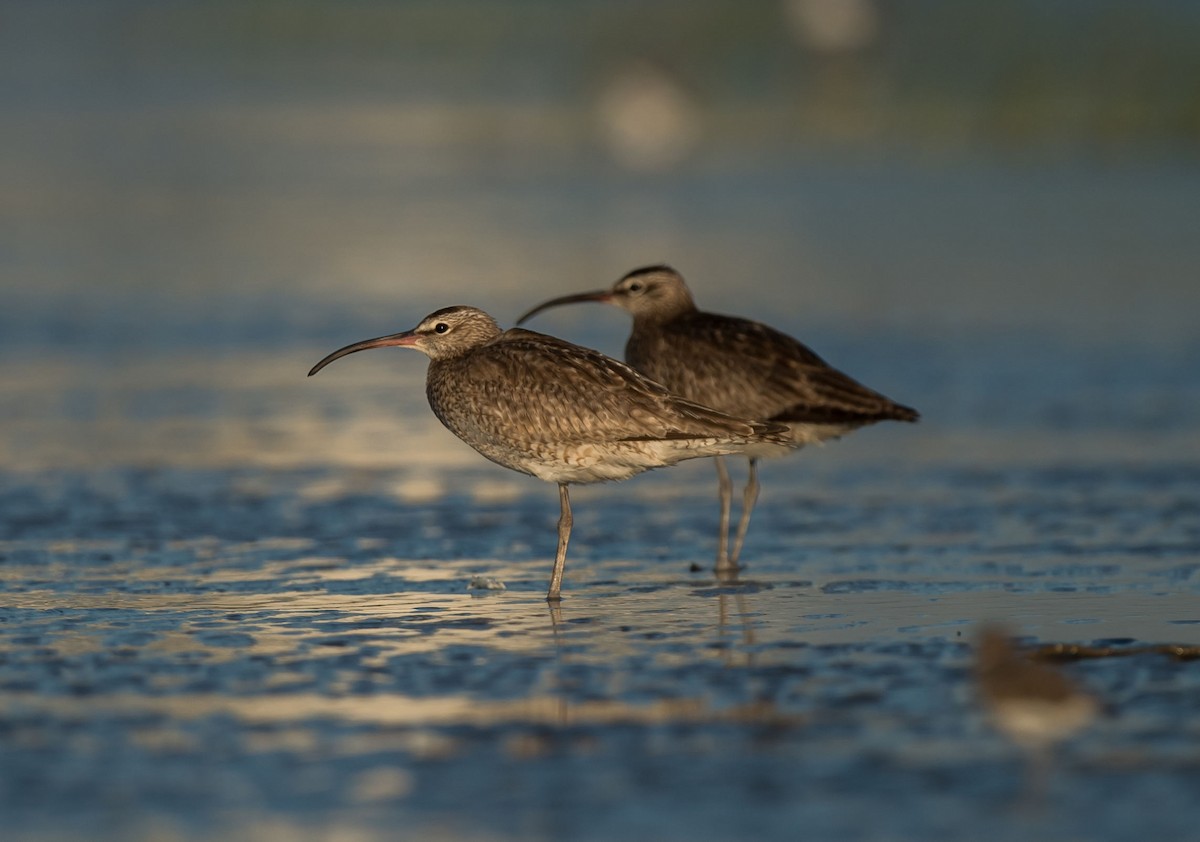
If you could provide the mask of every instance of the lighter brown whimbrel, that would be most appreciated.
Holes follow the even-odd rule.
[[[596,301],[616,305],[633,315],[632,331],[625,348],[626,361],[643,374],[688,399],[734,415],[787,424],[796,447],[840,436],[857,428],[885,420],[917,421],[918,413],[866,387],[832,367],[802,343],[757,321],[699,311],[681,275],[669,266],[655,265],[632,271],[607,290],[570,295],[544,302],[520,317],[518,325],[547,308],[575,302]],[[727,552],[732,486],[723,459],[716,458],[720,487],[721,515],[717,555],[717,571],[734,571],[758,494],[757,456],[749,453],[749,474],[732,551]]]
[[[550,336],[515,328],[502,332],[493,318],[477,308],[457,306],[435,311],[409,331],[351,344],[327,356],[309,371],[309,377],[337,358],[362,350],[390,346],[411,347],[430,357],[425,390],[432,411],[449,430],[490,460],[509,468],[559,485],[560,504],[557,553],[546,599],[558,601],[572,521],[567,485],[625,479],[639,473],[688,459],[730,453],[765,454],[789,447],[787,428],[780,424],[744,420],[680,398],[617,360]]]

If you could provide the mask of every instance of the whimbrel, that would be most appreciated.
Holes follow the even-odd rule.
[[[799,341],[757,321],[699,311],[682,276],[668,265],[654,265],[631,271],[609,289],[558,297],[534,307],[517,320],[518,325],[551,306],[588,301],[607,302],[628,311],[633,317],[632,331],[625,348],[626,363],[681,396],[726,413],[788,425],[795,447],[835,438],[857,428],[884,420],[917,421],[918,413],[866,387],[836,369]],[[731,552],[727,550],[732,491],[728,470],[719,455],[716,460],[721,508],[717,555],[717,572],[736,570],[751,513],[758,496],[757,455],[751,452],[741,514]]]
[[[366,349],[390,346],[414,348],[430,357],[425,388],[431,410],[449,430],[488,459],[510,469],[558,484],[560,501],[557,552],[546,599],[558,601],[572,522],[568,485],[625,479],[641,472],[688,459],[730,453],[756,454],[788,449],[790,441],[785,425],[737,418],[678,397],[621,362],[553,337],[518,328],[502,331],[490,315],[473,307],[453,306],[429,314],[413,330],[355,343],[331,353],[310,370],[309,377],[336,359]]]

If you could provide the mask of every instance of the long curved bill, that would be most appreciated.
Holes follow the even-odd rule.
[[[566,304],[582,302],[610,302],[612,298],[611,290],[600,290],[596,291],[569,295],[553,299],[542,303],[527,312],[515,321],[519,325],[537,314],[547,309]]]
[[[309,371],[308,376],[312,376],[330,363],[340,358],[359,351],[382,347],[395,346],[414,346],[420,337],[412,331],[404,332],[362,341],[349,345],[331,353],[319,362]]]

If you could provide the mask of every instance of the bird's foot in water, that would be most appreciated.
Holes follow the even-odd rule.
[[[723,582],[731,582],[736,581],[739,573],[743,568],[743,566],[727,557],[723,556],[717,560],[714,570],[717,580]]]

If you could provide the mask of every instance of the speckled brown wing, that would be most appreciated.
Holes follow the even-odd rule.
[[[531,331],[513,329],[459,359],[431,365],[428,384],[431,406],[448,427],[469,440],[515,441],[530,440],[544,443],[607,442],[683,439],[768,440],[783,427],[734,418],[680,398],[621,363],[595,351]]]
[[[626,359],[640,371],[689,398],[727,412],[788,423],[858,425],[883,420],[916,420],[917,412],[892,401],[833,368],[809,348],[789,336],[758,322],[696,311],[641,331],[635,329],[626,347]]]

